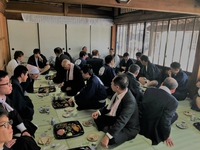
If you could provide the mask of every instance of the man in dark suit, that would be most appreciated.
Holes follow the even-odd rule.
[[[136,64],[132,64],[129,68],[127,73],[126,74],[127,78],[129,79],[129,83],[128,87],[130,91],[131,91],[133,95],[136,99],[138,106],[141,101],[142,101],[143,95],[142,89],[140,88],[140,84],[137,80],[136,78],[139,73],[140,69],[140,67]]]
[[[176,90],[172,95],[175,97],[176,97],[177,100],[182,101],[180,100],[185,100],[186,96],[187,98],[188,90],[188,75],[187,77],[186,73],[183,72],[181,68],[180,63],[176,62],[173,62],[172,64],[171,62],[170,69],[168,72],[169,77],[171,77],[175,79],[178,83],[178,86]]]
[[[41,54],[40,49],[34,49],[33,52],[34,54],[31,56],[29,58],[27,63],[32,65],[38,67],[38,68],[40,72],[40,74],[48,74],[48,73],[50,69],[50,65],[47,64],[47,60],[45,56]]]
[[[140,58],[141,62],[143,66],[141,69],[140,76],[139,80],[141,84],[147,86],[147,87],[152,86],[159,86],[161,83],[162,78],[161,75],[160,71],[157,67],[156,65],[152,64],[149,60],[148,56],[144,55],[143,54]]]
[[[170,137],[171,125],[172,124],[177,120],[178,116],[176,112],[175,112],[178,106],[178,102],[175,97],[171,95],[171,94],[175,92],[175,91],[178,86],[178,84],[174,78],[168,77],[168,79],[167,77],[159,88],[149,88],[145,91],[144,96],[142,102],[139,106],[140,114],[140,125],[141,129],[140,134],[145,136],[145,137],[150,139],[152,141],[152,145],[156,145],[160,143],[161,141],[165,143],[168,146],[174,146],[173,142]]]
[[[123,59],[120,61],[119,68],[121,72],[127,72],[130,65],[134,63],[132,59],[129,58],[129,53],[125,52],[123,55]]]
[[[103,59],[100,59],[99,56],[99,51],[97,50],[93,50],[92,53],[92,58],[87,60],[87,64],[90,64],[92,66],[94,74],[95,74],[97,77],[99,73],[99,69],[103,66]]]
[[[53,82],[55,83],[59,83],[63,82],[63,81],[65,77],[65,69],[62,67],[61,62],[62,64],[62,60],[66,59],[70,60],[70,59],[67,55],[63,54],[63,50],[59,47],[56,47],[54,50],[55,56],[56,54],[55,64],[55,68],[56,72],[53,76]]]
[[[103,131],[107,134],[103,137],[101,141],[101,145],[104,147],[108,147],[108,145],[110,145],[117,144],[117,145],[121,144],[126,141],[130,140],[136,137],[140,129],[139,122],[139,116],[138,109],[136,101],[134,97],[128,89],[128,80],[126,76],[124,75],[117,75],[112,81],[111,86],[113,91],[116,92],[113,96],[109,104],[101,109],[93,113],[92,116],[93,117],[99,131]]]
[[[73,96],[77,94],[77,92],[79,92],[84,86],[85,85],[84,82],[81,72],[80,68],[76,65],[75,65],[68,60],[69,59],[64,59],[61,64],[62,66],[66,71],[64,74],[65,76],[64,82],[60,85],[64,85],[61,88],[61,90],[67,94],[69,96]]]

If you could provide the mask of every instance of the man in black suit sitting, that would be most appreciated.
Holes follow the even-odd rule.
[[[100,59],[99,56],[99,51],[97,50],[93,50],[92,53],[92,58],[87,60],[87,64],[90,64],[92,66],[94,74],[95,74],[97,77],[99,73],[99,69],[103,66],[103,59]]]

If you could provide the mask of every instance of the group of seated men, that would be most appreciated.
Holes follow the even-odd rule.
[[[187,76],[181,69],[179,63],[175,62],[172,63],[168,72],[169,77],[168,77],[162,82],[161,74],[158,68],[150,62],[147,56],[136,53],[138,60],[135,64],[130,58],[128,53],[124,53],[124,58],[119,62],[118,56],[114,54],[114,50],[110,49],[110,55],[106,56],[104,61],[100,59],[98,50],[93,50],[90,59],[85,46],[80,53],[80,57],[73,64],[63,52],[61,48],[58,47],[53,50],[56,56],[55,69],[57,72],[52,76],[54,82],[60,84],[62,91],[66,92],[67,95],[72,96],[68,101],[71,106],[73,101],[78,105],[77,110],[90,109],[99,109],[91,115],[92,116],[97,126],[98,130],[104,131],[105,135],[101,141],[101,145],[105,147],[114,144],[120,144],[135,137],[138,133],[152,140],[152,144],[156,145],[162,141],[168,145],[173,147],[173,143],[170,137],[170,131],[171,125],[178,117],[175,111],[178,105],[178,100],[184,100],[187,95],[187,90],[188,82]],[[36,49],[33,51],[34,55],[30,57],[28,61],[34,73],[39,74],[39,72],[43,74],[49,71],[50,66],[46,64],[46,59],[44,55],[40,54],[40,50]],[[21,94],[27,89],[27,85],[21,85],[22,82],[27,82],[27,78],[30,78],[30,72],[28,73],[28,69],[20,65],[15,68],[13,77],[11,78],[16,85]],[[28,101],[25,96],[19,100],[21,101],[12,102],[15,104],[14,108],[21,112],[22,106],[23,109],[31,114],[28,118],[24,117],[24,119],[32,120],[31,115],[33,115],[33,106],[30,99]],[[142,85],[155,88],[149,88],[143,93],[140,87]],[[110,95],[110,103],[106,106],[106,98]],[[121,73],[116,74],[117,69]],[[26,102],[26,107],[24,107],[24,102]]]

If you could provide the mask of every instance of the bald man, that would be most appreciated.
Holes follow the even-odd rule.
[[[168,146],[172,146],[174,145],[172,139],[170,138],[171,124],[172,124],[177,120],[178,116],[176,112],[175,112],[178,106],[178,102],[176,98],[172,95],[175,91],[178,86],[178,85],[177,81],[173,78],[169,77],[168,78],[167,77],[159,88],[149,88],[145,91],[142,102],[141,102],[139,106],[140,114],[140,128],[141,126],[140,134],[144,135],[145,137],[150,139],[152,141],[152,145],[156,145],[160,143],[161,141],[165,143]]]
[[[64,59],[61,64],[64,69],[66,70],[65,73],[65,78],[63,83],[61,84],[63,85],[61,88],[61,89],[64,93],[65,91],[68,96],[73,96],[77,94],[77,92],[79,92],[84,86],[84,82],[81,72],[80,68],[76,65],[75,65],[68,60],[69,59]]]

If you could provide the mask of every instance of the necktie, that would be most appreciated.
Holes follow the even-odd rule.
[[[4,108],[5,109],[9,112],[14,110],[11,106],[6,103],[5,100],[4,101],[1,97],[0,102],[1,104],[2,102],[2,105]]]
[[[110,113],[108,113],[112,116],[115,116],[116,108],[118,104],[118,100],[117,102],[118,98],[118,96],[115,97],[117,98],[115,98],[111,107]]]
[[[66,81],[70,80],[69,79],[69,71],[67,69],[66,74]]]

